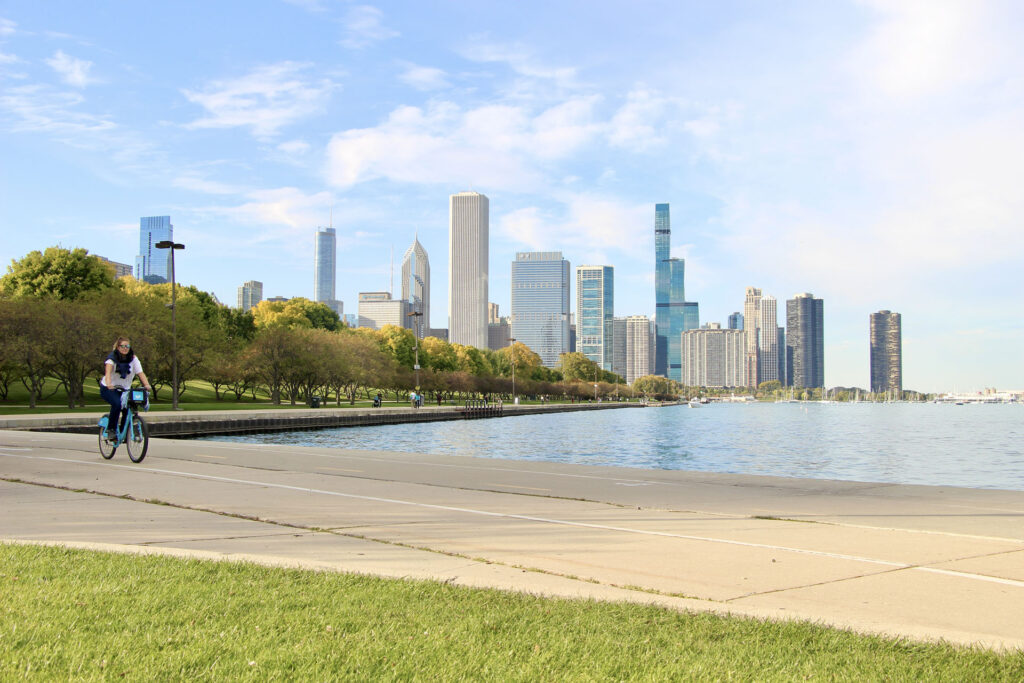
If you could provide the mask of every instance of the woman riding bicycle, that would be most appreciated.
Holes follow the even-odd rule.
[[[120,415],[122,428],[124,421],[122,407],[121,394],[131,388],[133,379],[137,374],[146,391],[151,391],[151,386],[142,369],[141,363],[132,350],[130,340],[125,337],[118,337],[113,349],[104,362],[104,376],[100,381],[100,396],[112,406],[108,418],[107,427],[108,433],[112,434],[119,428],[118,421]]]

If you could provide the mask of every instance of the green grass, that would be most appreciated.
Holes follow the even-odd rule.
[[[0,545],[0,679],[255,680],[652,680],[924,680],[1019,681],[1024,679],[1024,653],[999,654],[983,650],[867,637],[805,624],[765,622],[676,612],[643,606],[549,599],[421,581],[400,581],[340,574],[266,568],[253,565],[111,554],[34,546]]]

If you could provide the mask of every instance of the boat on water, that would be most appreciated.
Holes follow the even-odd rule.
[[[702,405],[700,399],[696,398],[693,398],[688,401],[688,406],[691,408],[698,408]]]

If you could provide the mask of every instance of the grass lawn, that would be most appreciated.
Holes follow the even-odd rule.
[[[983,650],[882,639],[808,625],[679,613],[645,606],[548,599],[420,581],[402,581],[319,572],[265,568],[252,565],[111,554],[66,549],[0,544],[0,680],[27,679],[322,680],[658,680],[755,680],[1024,681],[1024,653],[999,654]]]

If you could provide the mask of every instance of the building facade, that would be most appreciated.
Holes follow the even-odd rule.
[[[237,295],[237,307],[243,311],[247,311],[253,308],[263,300],[263,283],[258,281],[248,281],[238,288]]]
[[[102,256],[94,255],[102,262],[112,268],[114,279],[118,279],[124,277],[133,275],[133,265],[114,261]]]
[[[761,298],[760,305],[760,316],[758,327],[759,360],[758,365],[758,385],[763,382],[776,380],[781,381],[779,375],[779,365],[780,359],[778,325],[777,308],[777,301],[774,296],[766,295]]]
[[[135,278],[152,284],[169,282],[171,277],[171,262],[170,249],[157,249],[155,245],[162,241],[173,241],[173,227],[168,216],[140,217],[140,246],[135,265]]]
[[[614,270],[612,266],[588,266],[577,267],[577,300],[576,313],[577,335],[577,350],[596,363],[603,370],[612,371],[612,343],[614,312]]]
[[[902,353],[901,330],[901,314],[885,310],[870,314],[870,369],[871,391],[877,393],[896,392],[902,394]]]
[[[823,300],[810,293],[801,293],[786,302],[786,385],[803,388],[824,387],[824,345]]]
[[[336,298],[336,231],[332,228],[319,227],[316,232],[315,237],[314,284],[314,301],[323,303],[340,315],[343,313]]]
[[[670,204],[655,204],[655,262],[656,308],[655,312],[656,340],[655,374],[679,381],[681,374],[681,362],[679,345],[680,333],[686,329],[685,274],[685,260],[671,257],[671,235]]]
[[[655,329],[654,322],[647,316],[641,315],[625,316],[625,372],[623,376],[628,384],[632,385],[638,378],[654,374]]]
[[[394,300],[390,292],[360,292],[358,296],[358,326],[374,329],[382,329],[386,324],[404,328],[410,328],[408,312],[409,308],[408,302],[402,299]]]
[[[686,386],[707,387],[740,387],[747,386],[746,368],[746,336],[744,330],[722,329],[719,323],[710,323],[707,327],[681,332],[682,371],[682,384]]]
[[[544,366],[552,368],[558,366],[560,355],[569,351],[570,282],[570,265],[560,252],[519,252],[511,265],[511,336],[539,355]]]
[[[512,333],[509,317],[498,317],[495,321],[488,323],[488,348],[492,350],[499,350],[511,345]]]
[[[488,341],[487,327],[489,236],[489,201],[486,196],[475,192],[464,192],[450,196],[449,246],[449,291],[448,295],[449,337],[450,342],[486,349]]]
[[[734,312],[728,316],[727,323],[727,329],[739,330],[743,330],[744,317],[742,313],[738,312]]]
[[[421,339],[425,337],[430,326],[430,269],[428,255],[422,245],[418,242],[418,238],[414,238],[414,242],[407,250],[403,258],[401,274],[402,280],[401,298],[408,303],[409,313],[419,313],[411,317],[415,320],[411,325],[415,335]]]
[[[760,312],[762,293],[759,288],[747,287],[744,304],[743,323],[745,350],[745,373],[749,386],[756,387],[760,380],[759,375],[759,334]]]

